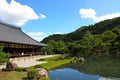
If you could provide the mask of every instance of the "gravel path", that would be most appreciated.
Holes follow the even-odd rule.
[[[26,60],[27,61],[14,62],[16,63],[18,67],[23,67],[23,68],[27,67],[34,66],[38,64],[48,63],[45,61],[40,61],[30,60]]]
[[[40,59],[56,56],[54,55],[47,55],[45,56],[36,56],[28,57],[24,57],[24,58],[20,60],[21,59],[13,61],[12,59],[12,61],[17,64],[18,67],[25,67],[23,68],[27,67],[34,66],[38,64],[48,63],[45,61],[37,61],[35,60]]]
[[[12,58],[9,60],[17,64],[18,67],[23,67],[24,68],[37,65],[38,64],[48,63],[45,61],[37,61],[35,60],[40,59],[56,56],[54,55],[50,55],[42,56],[44,55],[39,55],[39,56],[25,57],[16,58]],[[0,65],[0,71],[2,68],[6,68],[6,65]]]

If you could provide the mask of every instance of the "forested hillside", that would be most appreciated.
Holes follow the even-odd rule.
[[[42,42],[46,43],[51,40],[53,40],[57,41],[61,40],[65,42],[70,42],[77,41],[81,39],[82,39],[82,38],[87,31],[91,32],[91,34],[100,34],[107,30],[112,30],[113,28],[117,28],[118,27],[119,29],[120,25],[120,17],[116,18],[108,20],[107,20],[97,23],[93,25],[85,26],[83,26],[76,30],[70,33],[61,35],[62,34],[56,34],[46,37]]]
[[[50,36],[46,38],[41,42],[43,42],[48,44],[48,47],[46,47],[49,52],[51,51],[52,52],[57,53],[55,54],[61,53],[59,54],[63,53],[67,53],[73,56],[87,56],[92,55],[99,56],[104,55],[104,54],[113,56],[120,57],[120,17],[116,18],[108,20],[107,20],[97,23],[93,25],[85,26],[83,26],[73,32],[66,34],[60,35],[62,34],[55,34]]]

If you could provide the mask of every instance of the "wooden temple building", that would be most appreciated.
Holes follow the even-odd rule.
[[[5,48],[2,50],[8,53],[10,53],[11,57],[16,57],[20,56],[18,57],[22,56],[35,55],[41,54],[40,52],[40,48],[46,46],[46,44],[42,43],[39,42],[35,40],[23,32],[20,27],[17,27],[6,23],[0,22],[0,46],[2,46]]]

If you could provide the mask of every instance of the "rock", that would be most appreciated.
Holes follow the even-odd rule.
[[[81,57],[80,60],[82,62],[86,61],[85,60],[84,57]]]
[[[39,79],[43,77],[47,78],[48,76],[48,71],[46,69],[40,68],[36,68],[36,69],[38,72],[38,77],[36,78],[40,78]]]
[[[0,71],[6,68],[6,63],[1,65],[0,66]]]
[[[10,68],[10,69],[14,70],[18,68],[17,64],[13,62],[9,62],[8,64],[7,62],[6,68]]]

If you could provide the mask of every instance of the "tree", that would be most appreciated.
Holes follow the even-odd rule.
[[[117,37],[116,37],[114,41],[112,43],[110,50],[109,49],[110,53],[108,53],[112,56],[110,57],[114,57],[117,58],[115,57],[120,58],[120,36],[119,36]]]
[[[56,54],[62,54],[66,53],[67,49],[67,48],[64,42],[62,41],[56,41],[52,40],[48,42],[48,48],[51,49],[52,52]]]
[[[92,49],[93,49],[96,44],[96,41],[94,35],[92,35],[89,31],[87,32],[86,33],[82,39],[80,43],[80,44],[82,47],[81,53],[85,55],[89,55],[90,54]]]
[[[0,46],[0,65],[9,61],[9,54],[2,51],[4,49],[2,48],[4,47]]]
[[[69,43],[66,43],[68,49],[67,54],[68,52],[71,56],[75,56],[79,57],[80,55],[81,48],[80,44],[78,44],[74,42],[73,43],[67,42]]]
[[[52,49],[49,45],[45,47],[44,47],[41,50],[43,52],[43,54],[47,55],[47,54],[53,54]],[[46,54],[46,53],[48,53]]]
[[[102,44],[103,42],[102,47],[103,45],[103,51],[106,53],[108,53],[111,46],[111,44],[117,36],[116,34],[111,31],[107,31],[109,30],[105,31],[105,32],[101,34]]]

